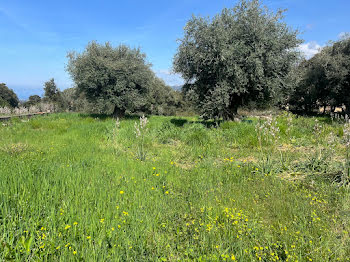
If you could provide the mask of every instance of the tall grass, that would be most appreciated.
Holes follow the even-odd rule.
[[[273,142],[260,143],[256,130],[257,118],[251,118],[239,123],[225,123],[217,127],[201,122],[194,118],[150,117],[143,147],[148,157],[142,162],[137,156],[137,146],[134,123],[140,120],[131,118],[121,121],[116,131],[115,120],[108,118],[94,118],[87,115],[71,114],[57,114],[33,118],[26,122],[14,119],[0,129],[0,260],[31,261],[274,261],[347,261],[350,256],[349,225],[349,191],[347,185],[336,179],[345,173],[346,154],[344,124],[324,118],[318,118],[318,123],[322,123],[322,131],[316,136],[313,131],[317,119],[280,116],[273,120],[280,131]],[[335,135],[334,152],[325,169],[322,162],[315,170],[307,164],[307,156],[312,156],[317,148],[327,148],[328,144],[324,142],[331,132]],[[269,152],[271,164],[268,172],[261,170],[262,152]]]

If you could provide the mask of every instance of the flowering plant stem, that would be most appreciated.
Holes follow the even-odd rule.
[[[148,118],[143,115],[144,116],[140,117],[140,122],[139,124],[135,122],[134,126],[135,130],[136,139],[138,139],[138,143],[137,147],[138,147],[137,157],[139,160],[144,161],[146,158],[146,153],[144,149],[145,139],[146,126],[148,122]]]

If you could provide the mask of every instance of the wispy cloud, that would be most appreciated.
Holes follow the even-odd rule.
[[[312,42],[303,43],[305,44],[300,44],[298,48],[301,53],[308,59],[312,57],[318,53],[322,48],[323,47],[316,42],[314,41],[310,41]]]
[[[348,32],[342,32],[338,34],[338,38],[340,39],[344,39],[345,38],[350,37],[350,33]]]
[[[156,75],[160,78],[163,79],[166,84],[170,86],[174,86],[183,85],[184,83],[184,81],[180,75],[172,72],[171,70],[167,69],[161,69],[156,71],[155,70]]]
[[[314,25],[312,24],[307,24],[306,27],[307,30],[312,30],[314,27]]]
[[[24,23],[13,13],[9,10],[3,7],[0,7],[0,15],[4,16],[13,24],[17,27],[25,31],[29,31],[30,28],[29,27],[26,23]]]
[[[169,70],[165,69],[161,69],[157,71],[157,73],[165,75],[172,75],[173,73]]]

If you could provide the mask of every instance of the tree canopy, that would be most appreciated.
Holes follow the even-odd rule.
[[[185,105],[182,97],[180,93],[174,90],[169,86],[165,84],[163,80],[159,79],[158,77],[154,77],[150,88],[150,92],[148,94],[147,100],[147,104],[144,112],[147,112],[151,114],[162,115],[172,115],[176,114],[176,111],[183,109]]]
[[[174,70],[182,75],[186,82],[184,90],[196,103],[201,113],[204,118],[218,118],[231,119],[236,115],[238,107],[247,104],[252,101],[271,101],[288,86],[288,75],[298,58],[296,48],[301,41],[297,39],[298,32],[287,26],[283,21],[283,11],[271,12],[266,7],[262,7],[259,0],[241,0],[233,9],[223,9],[221,13],[211,19],[193,16],[188,22],[184,30],[184,37],[180,41],[180,45],[174,59]]]
[[[31,95],[30,97],[29,95],[28,101],[25,102],[25,106],[28,107],[36,105],[40,103],[41,101],[41,97],[38,95]]]
[[[300,63],[298,70],[299,76],[299,80],[293,93],[290,100],[290,103],[295,109],[305,111],[310,111],[317,108],[329,106],[332,108],[345,106],[348,113],[350,113],[350,37],[346,37],[338,41],[333,42],[323,48],[320,52],[310,59]]]
[[[7,106],[8,107],[17,107],[19,103],[19,100],[17,96],[13,90],[8,88],[5,83],[0,83],[0,106],[3,107]]]
[[[95,42],[90,42],[82,53],[70,52],[68,55],[68,61],[67,70],[70,74],[77,88],[77,92],[83,92],[88,100],[93,103],[102,103],[113,108],[113,114],[122,118],[126,111],[133,112],[145,108],[147,104],[147,95],[149,94],[151,86],[154,81],[155,75],[151,69],[151,65],[146,61],[146,55],[138,49],[133,49],[125,45],[121,45],[117,47],[113,47],[108,43],[102,45]]]
[[[54,78],[53,78],[48,81],[44,83],[44,94],[43,101],[51,103],[54,107],[54,109],[55,111],[64,109],[63,108],[63,102],[61,94],[61,92],[57,86],[55,82]]]

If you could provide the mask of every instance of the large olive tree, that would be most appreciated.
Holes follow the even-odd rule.
[[[133,49],[127,46],[123,45],[116,47],[111,46],[109,43],[102,45],[95,42],[90,42],[82,53],[70,52],[68,55],[68,62],[67,69],[76,85],[78,92],[84,93],[87,99],[94,104],[103,104],[108,105],[113,108],[114,116],[123,117],[126,111],[133,112],[142,109],[147,103],[147,98],[154,76],[154,74],[150,68],[151,65],[146,62],[146,56],[138,49]]]
[[[271,12],[257,0],[242,0],[233,9],[226,9],[211,19],[193,16],[188,22],[184,30],[184,37],[180,41],[180,45],[174,59],[174,70],[182,75],[186,82],[184,90],[196,103],[204,118],[218,118],[231,119],[235,117],[239,106],[255,101],[270,101],[279,96],[288,85],[288,75],[298,56],[296,48],[301,41],[297,39],[297,31],[293,30],[283,22],[283,11]]]

